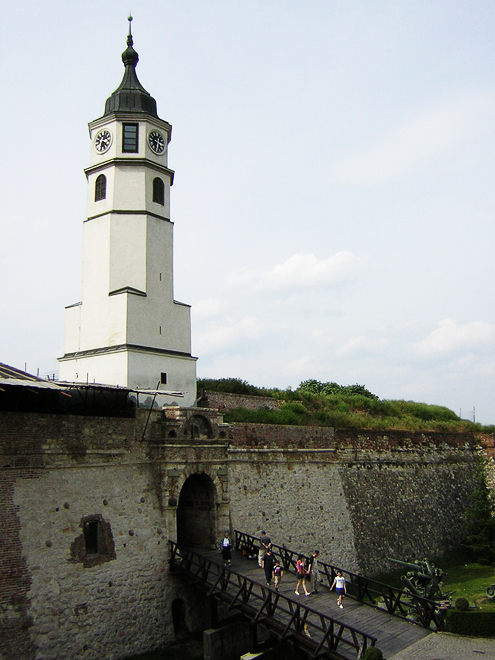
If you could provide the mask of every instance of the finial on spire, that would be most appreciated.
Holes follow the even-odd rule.
[[[127,43],[128,47],[132,47],[133,45],[133,41],[131,29],[131,25],[133,18],[130,12],[128,17],[129,25],[129,31],[127,39]]]

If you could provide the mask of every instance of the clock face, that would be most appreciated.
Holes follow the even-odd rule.
[[[101,154],[106,152],[110,148],[112,141],[112,135],[110,131],[106,129],[102,129],[104,130],[99,131],[95,138],[95,148],[97,152]]]
[[[165,140],[163,136],[160,132],[156,130],[152,130],[148,136],[148,142],[151,149],[154,153],[159,155],[164,153],[165,149]]]

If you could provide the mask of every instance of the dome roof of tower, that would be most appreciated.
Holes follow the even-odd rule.
[[[138,80],[135,68],[139,59],[138,54],[133,47],[133,40],[131,32],[131,25],[132,17],[129,17],[129,33],[127,37],[127,48],[122,54],[122,58],[125,68],[124,76],[120,85],[106,101],[104,115],[111,114],[116,112],[135,113],[146,113],[151,115],[157,117],[157,109],[155,100],[144,88]]]

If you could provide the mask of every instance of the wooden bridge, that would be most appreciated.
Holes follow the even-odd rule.
[[[211,596],[225,603],[231,610],[240,612],[254,623],[261,623],[281,640],[290,638],[293,644],[305,651],[309,657],[342,660],[358,660],[366,649],[375,645],[381,649],[385,658],[391,658],[400,651],[442,627],[442,617],[437,603],[420,597],[414,597],[403,591],[331,565],[318,559],[321,582],[317,594],[297,596],[294,592],[296,581],[295,566],[299,553],[278,545],[272,545],[273,552],[283,566],[284,576],[278,591],[266,584],[264,573],[258,566],[257,555],[259,543],[258,538],[237,530],[231,568],[223,566],[220,552],[180,547],[171,541],[171,569],[187,576],[190,581],[198,584]],[[338,569],[346,579],[347,595],[343,610],[338,608],[335,592],[328,592]]]

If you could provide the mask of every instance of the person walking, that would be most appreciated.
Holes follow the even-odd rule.
[[[299,587],[302,585],[305,595],[309,597],[310,593],[307,589],[305,583],[306,573],[306,569],[304,559],[302,555],[299,555],[296,564],[296,568],[297,582],[295,592],[296,595],[300,595],[299,591]]]
[[[311,593],[317,593],[318,591],[317,587],[320,581],[318,562],[319,550],[314,550],[310,559],[309,573],[310,577],[310,585]]]
[[[262,566],[262,561],[267,551],[271,546],[271,539],[267,536],[266,531],[263,530],[261,533],[260,542],[260,546],[258,556],[258,564],[261,569]]]
[[[331,591],[335,587],[336,594],[338,595],[337,603],[342,610],[343,608],[343,599],[346,592],[346,582],[340,570],[338,570],[335,578],[330,589]]]
[[[275,559],[275,563],[272,576],[273,578],[275,589],[276,590],[278,591],[281,580],[283,576],[283,570],[278,559]]]
[[[272,552],[271,548],[268,548],[266,553],[262,561],[262,567],[265,573],[265,578],[267,586],[270,586],[272,578],[275,560],[274,556]]]
[[[231,559],[232,543],[229,537],[229,533],[230,532],[226,531],[220,543],[220,547],[222,555],[223,563],[224,566],[231,566]]]

